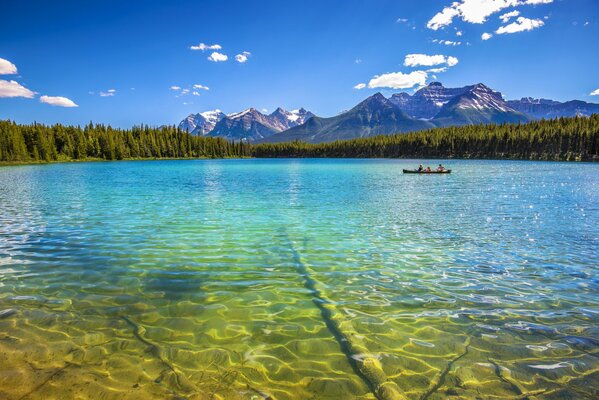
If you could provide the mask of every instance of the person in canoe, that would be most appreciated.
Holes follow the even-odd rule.
[[[424,168],[422,164],[420,164],[417,170],[419,172],[423,172],[424,170]]]
[[[437,172],[441,172],[445,171],[445,167],[442,166],[442,164],[439,164],[436,170]]]
[[[432,172],[430,165],[429,167],[428,165],[425,171],[425,172],[430,173],[428,172]]]

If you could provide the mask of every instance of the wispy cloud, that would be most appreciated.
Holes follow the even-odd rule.
[[[0,58],[0,75],[18,74],[17,73],[17,68],[14,64],[7,60],[2,58]]]
[[[447,71],[448,68],[446,67],[442,67],[440,68],[435,68],[429,69],[425,72],[430,73],[441,73]]]
[[[209,61],[216,62],[223,62],[228,60],[228,56],[224,54],[217,52],[213,52],[208,58]]]
[[[16,97],[33,98],[36,93],[28,89],[17,82],[13,80],[8,81],[4,80],[0,80],[0,98],[11,98]]]
[[[359,59],[355,59],[355,64],[360,64],[362,63],[362,59],[358,58]]]
[[[518,10],[515,10],[510,12],[500,15],[499,17],[500,19],[503,23],[507,23],[512,17],[516,17],[520,15],[520,13]]]
[[[194,45],[190,46],[190,49],[196,51],[216,50],[221,50],[222,46],[218,44],[208,45],[204,43],[199,43],[198,45]]]
[[[364,83],[360,83],[356,85],[355,84],[354,89],[356,89],[360,90],[366,88],[366,84]]]
[[[451,56],[437,55],[415,54],[409,54],[405,56],[404,65],[409,67],[424,66],[432,66],[445,64],[451,67],[458,63],[458,58]]]
[[[108,89],[108,90],[104,92],[105,91],[100,91],[99,94],[100,97],[111,97],[115,95],[116,94],[116,90],[114,89]]]
[[[203,90],[207,91],[211,90],[207,86],[200,84],[195,84],[190,88],[183,88],[180,86],[174,85],[170,87],[170,90],[177,92],[177,93],[175,97],[179,97],[187,95],[191,93],[194,96],[199,96],[201,95],[200,91]]]
[[[247,51],[243,51],[242,53],[238,54],[235,56],[235,60],[240,63],[244,63],[248,61],[248,59],[251,55],[251,53]]]
[[[508,34],[525,31],[529,31],[543,26],[544,22],[539,19],[531,19],[523,17],[518,17],[516,21],[504,26],[499,27],[495,32],[497,34]]]
[[[460,18],[464,21],[469,23],[480,24],[484,23],[489,16],[502,10],[511,7],[516,7],[526,5],[550,4],[554,0],[462,0],[460,1],[454,1],[451,5],[444,8],[430,19],[426,24],[429,29],[437,30],[451,24],[456,17]]]
[[[41,103],[45,103],[53,106],[66,107],[70,108],[73,107],[78,107],[78,105],[71,100],[65,97],[59,96],[48,96],[44,95],[40,97],[40,101]]]
[[[462,42],[460,41],[453,41],[447,40],[433,39],[432,41],[433,43],[437,43],[449,46],[456,46],[461,45]]]

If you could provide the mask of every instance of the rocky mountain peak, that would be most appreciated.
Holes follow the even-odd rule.
[[[433,81],[435,82],[430,82],[427,86],[430,88],[442,88],[444,87],[442,83],[437,81]]]
[[[363,106],[361,107],[367,106],[385,104],[389,102],[389,100],[383,95],[379,92],[377,92],[364,100],[360,103],[359,103],[357,107]]]
[[[180,129],[189,133],[202,136],[208,134],[220,120],[224,118],[225,114],[219,109],[207,111],[201,113],[191,114],[178,124]]]

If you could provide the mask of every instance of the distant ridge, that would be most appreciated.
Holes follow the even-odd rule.
[[[237,113],[226,115],[217,110],[190,115],[179,124],[180,128],[196,135],[206,135],[225,138],[234,141],[245,141],[257,143],[271,143],[298,140],[315,143],[408,132],[437,127],[483,124],[517,123],[540,119],[548,119],[560,117],[589,116],[599,112],[599,104],[575,100],[564,102],[526,97],[519,100],[505,100],[500,92],[494,90],[482,83],[456,88],[446,88],[439,82],[432,82],[411,95],[405,92],[396,93],[389,98],[377,93],[367,98],[349,110],[329,118],[319,117],[302,108],[290,112],[278,107],[273,113],[266,115],[253,108]]]

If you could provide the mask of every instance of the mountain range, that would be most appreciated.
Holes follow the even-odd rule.
[[[219,110],[209,111],[190,115],[179,124],[180,128],[196,135],[205,135],[260,143],[299,140],[316,143],[386,134],[401,133],[439,127],[475,124],[528,122],[536,119],[578,116],[587,116],[599,112],[599,105],[577,100],[564,102],[526,97],[519,100],[504,100],[502,94],[481,83],[457,88],[445,88],[440,82],[433,82],[411,95],[404,92],[394,94],[388,98],[379,93],[370,96],[351,109],[333,117],[319,117],[303,108],[291,111],[279,108],[270,114],[264,114],[253,108],[237,113],[226,115]]]
[[[288,111],[278,107],[273,113],[267,115],[262,113],[254,108],[250,108],[240,112],[226,115],[219,110],[209,111],[190,115],[179,124],[179,128],[195,135],[222,137],[231,140],[257,141],[302,124],[315,115],[310,112],[302,108],[296,110]]]

